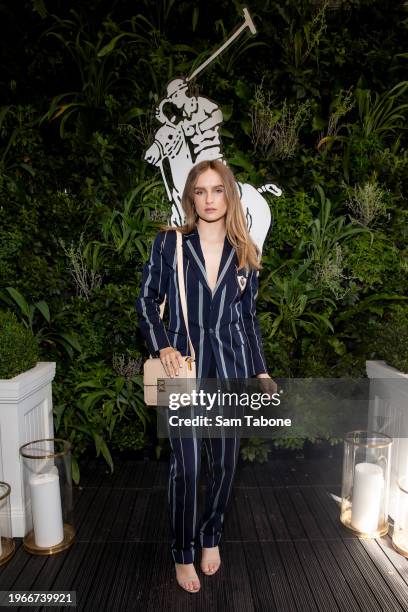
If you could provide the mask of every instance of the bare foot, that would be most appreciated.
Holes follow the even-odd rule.
[[[202,548],[201,567],[204,574],[208,575],[212,575],[216,573],[220,566],[221,562],[219,551],[219,546],[208,548]]]
[[[193,563],[189,564],[183,564],[175,563],[176,575],[176,579],[179,585],[186,591],[194,593],[200,591],[200,582]]]

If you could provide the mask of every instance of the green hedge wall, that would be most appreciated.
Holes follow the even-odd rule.
[[[57,374],[54,386],[55,420],[58,435],[73,440],[76,458],[93,444],[112,467],[110,448],[161,448],[155,437],[154,414],[143,405],[141,371],[145,350],[137,325],[134,302],[139,289],[141,269],[159,224],[165,220],[168,204],[159,173],[142,160],[156,127],[154,110],[171,78],[191,73],[242,21],[241,5],[236,2],[125,2],[32,0],[18,16],[12,6],[1,6],[0,217],[0,307],[12,310],[34,333],[42,360],[57,360]],[[366,358],[382,358],[399,367],[407,368],[407,350],[397,329],[406,329],[408,268],[406,192],[408,183],[407,126],[408,96],[406,42],[408,14],[404,1],[253,1],[248,6],[259,30],[256,37],[244,36],[197,78],[193,88],[220,104],[225,120],[222,130],[224,153],[239,179],[257,186],[273,181],[283,189],[282,197],[267,196],[275,221],[265,245],[258,309],[270,371],[274,376],[364,376]]]

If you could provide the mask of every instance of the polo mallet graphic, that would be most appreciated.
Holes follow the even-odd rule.
[[[192,80],[196,76],[204,69],[219,55],[246,29],[248,27],[253,36],[256,34],[256,29],[248,10],[245,8],[243,9],[244,17],[244,22],[223,44],[219,49],[215,52],[189,76],[185,79],[187,82]]]

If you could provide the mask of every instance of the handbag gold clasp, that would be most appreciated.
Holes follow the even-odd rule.
[[[157,383],[158,392],[165,392],[165,379],[159,379],[158,378]]]

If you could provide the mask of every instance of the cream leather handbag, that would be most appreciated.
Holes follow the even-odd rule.
[[[144,366],[144,399],[146,404],[150,406],[157,406],[158,402],[158,393],[166,391],[166,384],[170,380],[175,381],[175,379],[181,380],[190,379],[188,387],[195,386],[192,379],[196,380],[196,375],[195,352],[191,340],[189,332],[187,305],[183,269],[182,234],[176,230],[177,265],[178,281],[181,305],[188,339],[190,352],[191,356],[183,357],[183,366],[179,371],[179,376],[171,379],[166,373],[160,358],[150,358],[145,361]],[[162,316],[164,308],[161,308],[161,316]]]

